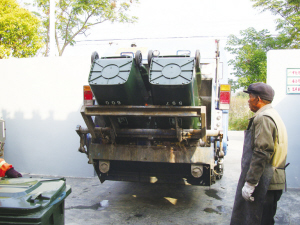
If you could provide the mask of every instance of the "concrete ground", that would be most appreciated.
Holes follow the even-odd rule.
[[[207,224],[229,224],[234,200],[236,187],[240,172],[240,161],[242,152],[243,140],[243,132],[229,132],[229,138],[230,140],[227,155],[225,159],[225,170],[223,178],[210,187],[170,185],[147,184],[124,182],[105,181],[102,185],[97,177],[93,178],[67,178],[67,184],[72,187],[72,193],[65,199],[65,225],[80,225],[85,224],[89,225],[104,224],[199,224],[203,225]],[[291,224],[300,224],[300,189],[288,189],[288,191],[284,192],[279,202],[276,217],[276,225]]]

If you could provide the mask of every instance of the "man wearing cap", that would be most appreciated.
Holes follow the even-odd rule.
[[[287,152],[287,134],[285,126],[278,113],[272,107],[271,103],[274,97],[274,91],[271,86],[264,83],[252,83],[245,92],[249,94],[249,99],[248,101],[250,110],[254,112],[254,116],[250,119],[247,130],[245,132],[244,145],[241,166],[241,173],[236,192],[235,200],[230,224],[234,225],[245,224],[260,224],[265,225],[274,224],[274,217],[276,213],[277,203],[281,196],[282,191],[285,187],[285,168]]]

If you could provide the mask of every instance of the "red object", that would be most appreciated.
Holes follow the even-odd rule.
[[[220,94],[220,103],[223,104],[230,104],[230,92],[228,91],[221,91]]]
[[[0,158],[0,177],[4,177],[7,171],[12,168],[12,165],[5,162],[4,159]]]
[[[93,98],[93,96],[92,91],[84,91],[84,100],[92,100]]]

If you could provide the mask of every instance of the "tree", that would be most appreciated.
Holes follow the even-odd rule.
[[[247,88],[251,83],[260,82],[266,82],[267,66],[267,59],[266,55],[267,51],[272,49],[287,48],[290,44],[290,39],[281,34],[275,37],[269,34],[268,30],[257,31],[253,28],[249,28],[243,31],[240,31],[241,39],[234,35],[231,35],[228,37],[226,50],[230,52],[236,58],[229,60],[228,64],[234,66],[234,72],[232,73],[238,79],[236,80],[230,79],[229,82],[231,84],[234,91],[240,88]]]
[[[273,14],[279,17],[276,21],[277,25],[277,30],[282,34],[289,38],[290,45],[289,48],[300,48],[300,0],[250,0],[254,2],[253,8],[259,8],[263,11],[269,11]]]
[[[55,33],[56,43],[59,54],[61,56],[68,45],[76,45],[75,37],[78,35],[85,34],[88,29],[93,26],[102,23],[106,21],[126,23],[133,23],[137,21],[137,18],[133,16],[132,17],[127,14],[132,4],[138,2],[138,0],[57,0],[55,13],[56,17]],[[42,13],[38,14],[42,19],[45,29],[44,36],[46,44],[46,48],[45,55],[47,56],[49,52],[49,0],[34,0],[36,6],[40,9]],[[61,40],[63,43],[59,44]]]
[[[39,19],[34,15],[27,10],[20,7],[16,0],[1,0],[0,3],[0,59],[7,58],[11,56],[20,58],[25,57],[30,57],[36,55],[37,51],[43,46],[42,37],[40,34],[41,23]]]

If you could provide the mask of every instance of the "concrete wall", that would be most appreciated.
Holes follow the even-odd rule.
[[[78,152],[79,142],[79,137],[75,131],[76,125],[85,125],[80,113],[80,109],[82,104],[83,96],[82,86],[87,83],[90,64],[90,57],[57,57],[52,58],[12,59],[4,59],[0,60],[0,115],[6,122],[6,141],[4,155],[7,162],[11,164],[19,171],[25,173],[52,175],[82,177],[89,177],[94,176],[92,165],[87,164],[88,158],[83,154]]]
[[[300,50],[273,50],[268,52],[267,57],[267,83],[271,85],[275,91],[275,97],[273,102],[273,106],[279,113],[283,120],[285,124],[287,129],[289,142],[288,143],[288,154],[287,161],[291,164],[286,168],[287,179],[287,183],[289,188],[295,187],[298,188],[300,187],[300,166],[299,159],[300,161],[299,139],[300,135],[299,133],[300,123],[299,119],[300,109],[300,94],[295,94],[291,95],[286,94],[286,72],[287,68],[300,68]]]

